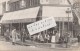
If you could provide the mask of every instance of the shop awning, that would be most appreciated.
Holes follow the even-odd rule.
[[[6,13],[4,14],[1,20],[1,23],[19,23],[32,22],[36,21],[36,19],[39,9],[39,7],[33,7],[35,8],[31,8],[22,10],[12,12]]]
[[[63,7],[59,6],[61,7],[53,6],[43,6],[43,7],[42,11],[43,9],[42,13],[42,17],[43,19],[47,17],[51,17],[51,16],[55,18],[56,21],[68,21],[68,19],[68,17],[70,22],[71,21],[73,21],[73,17],[72,13],[73,12],[69,13],[69,17],[68,16],[68,12],[67,14],[66,12],[68,8],[71,10],[71,8],[70,7]]]

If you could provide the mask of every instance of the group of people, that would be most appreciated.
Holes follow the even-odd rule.
[[[52,36],[56,36],[55,39],[56,42],[61,42],[61,44],[64,40],[64,42],[68,42],[69,35],[66,33],[62,38],[59,33],[55,32],[54,33],[52,32],[53,33],[49,32],[46,31],[45,33],[41,32],[35,35],[34,34],[32,40],[33,38],[33,40],[38,42],[41,43],[51,43],[52,41]],[[4,33],[6,41],[10,41],[11,39],[13,46],[18,38],[19,38],[20,41],[21,39],[22,43],[23,41],[24,43],[27,38],[31,38],[29,34],[27,33],[25,28],[23,28],[22,27],[21,32],[18,33],[17,29],[16,28],[12,28],[14,29],[10,32],[12,33],[10,33],[9,29],[7,29],[5,35]]]
[[[65,34],[64,32],[64,36],[63,34],[59,39],[59,43],[69,43],[70,42],[71,34],[66,32]]]
[[[17,40],[22,40],[20,41],[25,42],[27,35],[26,31],[23,27],[21,31],[22,32],[17,32],[19,31],[15,28],[12,28],[14,29],[10,32],[12,33],[10,33],[9,29],[7,29],[4,35],[6,40],[7,41],[11,41],[14,46]]]
[[[54,34],[57,34],[52,32],[46,31],[41,31],[43,32],[39,32],[38,34],[33,35],[33,40],[38,42],[41,43],[51,43],[52,41],[52,36],[54,36]]]
[[[40,33],[38,35],[38,41],[41,43],[47,43],[51,42],[50,35],[48,34],[44,34],[44,35]]]

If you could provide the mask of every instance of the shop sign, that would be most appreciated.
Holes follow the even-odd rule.
[[[42,20],[32,23],[28,25],[27,26],[30,36],[31,35],[35,34],[48,29],[56,26],[56,23],[54,17],[49,17],[47,18],[46,18]]]

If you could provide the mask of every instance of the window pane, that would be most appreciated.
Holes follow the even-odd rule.
[[[19,10],[19,5],[20,7],[19,2],[20,1],[17,1],[16,4],[16,10]]]
[[[27,9],[30,5],[30,4],[29,0],[25,0],[26,4]]]
[[[25,0],[21,0],[20,3],[20,8],[22,8],[26,7],[26,3]]]

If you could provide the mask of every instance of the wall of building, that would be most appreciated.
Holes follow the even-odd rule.
[[[0,2],[0,15],[4,14],[3,13],[2,8],[2,4]]]
[[[39,6],[40,3],[39,0],[18,0],[19,1],[11,2],[10,0],[9,3],[8,2],[6,8],[7,9],[6,11],[9,10],[9,11],[17,11],[17,10],[21,10],[22,9],[32,8],[33,7]],[[7,8],[8,8],[8,9]]]

